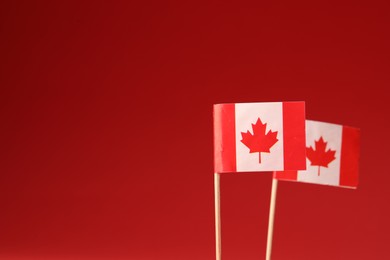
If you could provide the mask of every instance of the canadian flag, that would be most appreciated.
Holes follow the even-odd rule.
[[[305,144],[305,106],[304,102],[269,102],[265,103],[244,103],[218,104],[214,105],[214,169],[216,173],[231,172],[276,171],[291,170],[301,170],[306,169]]]
[[[306,120],[306,140],[307,144],[306,151],[307,170],[275,172],[274,178],[281,180],[287,180],[328,185],[352,188],[356,188],[358,183],[358,173],[360,145],[360,133],[359,129],[351,127],[328,123]]]

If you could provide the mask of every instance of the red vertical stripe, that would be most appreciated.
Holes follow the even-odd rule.
[[[340,174],[340,186],[357,187],[358,183],[359,153],[360,155],[360,133],[359,129],[350,127],[343,126],[342,135],[341,159]]]
[[[283,135],[284,147],[284,170],[306,170],[306,150],[305,117],[305,102],[283,102],[283,129],[284,137]]]
[[[236,162],[235,127],[235,104],[218,104],[214,106],[214,172],[218,173],[225,172],[236,172]]]

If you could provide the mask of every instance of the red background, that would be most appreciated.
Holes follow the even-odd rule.
[[[322,3],[315,1],[267,1],[206,3],[181,1],[175,2],[59,1],[2,1],[0,8],[0,92],[0,259],[214,259],[214,227],[212,135],[212,104],[220,102],[273,101],[304,100],[308,118],[360,127],[362,135],[360,185],[357,190],[286,182],[280,183],[276,211],[273,259],[389,259],[388,236],[390,230],[388,150],[389,144],[389,101],[390,65],[389,6],[385,2],[371,1],[364,3],[337,1]],[[265,253],[271,174],[226,174],[221,177],[223,252],[224,259],[262,259]]]

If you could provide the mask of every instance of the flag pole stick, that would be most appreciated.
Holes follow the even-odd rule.
[[[221,226],[220,205],[220,176],[218,173],[214,173],[214,185],[215,205],[215,229],[216,249],[216,260],[221,260]]]
[[[266,258],[266,260],[271,260],[272,245],[273,235],[274,220],[275,212],[276,197],[277,193],[278,180],[274,178],[273,179],[272,183],[271,198],[270,204],[269,219],[268,230],[267,239]]]

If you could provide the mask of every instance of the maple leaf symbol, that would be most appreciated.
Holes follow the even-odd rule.
[[[252,124],[253,134],[248,131],[245,133],[241,131],[242,138],[241,142],[245,145],[250,149],[249,153],[254,153],[259,152],[259,163],[261,163],[261,154],[262,152],[266,153],[270,153],[270,148],[278,141],[277,136],[277,131],[273,132],[270,129],[266,135],[266,127],[267,123],[263,124],[259,117],[256,124]]]
[[[337,151],[329,149],[326,151],[327,142],[324,141],[322,137],[317,141],[315,141],[315,151],[311,146],[306,148],[306,152],[307,158],[311,161],[311,165],[314,166],[318,166],[318,176],[320,176],[320,167],[328,167],[328,164],[334,160],[335,160],[335,152]]]

